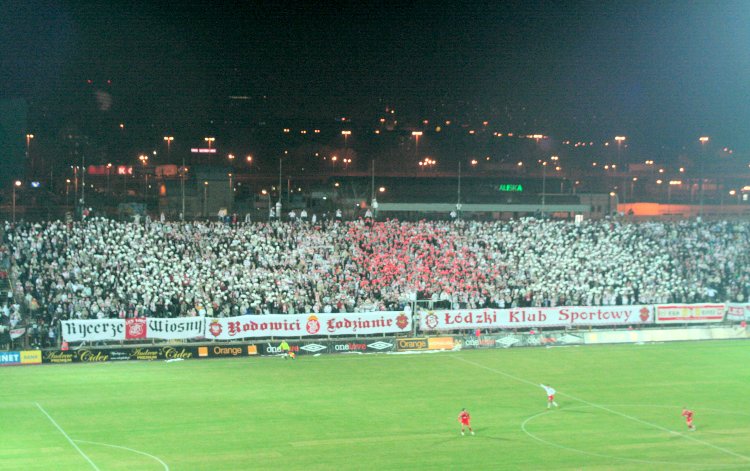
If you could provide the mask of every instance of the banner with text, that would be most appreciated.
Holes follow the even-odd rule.
[[[727,307],[726,320],[739,322],[745,320],[750,320],[750,304],[746,303],[728,303]]]
[[[722,304],[673,304],[671,305],[659,305],[655,306],[655,310],[656,322],[661,324],[668,323],[697,323],[720,322],[724,320],[724,315],[726,306]]]
[[[451,310],[421,311],[419,328],[423,331],[498,328],[508,329],[542,327],[573,327],[645,324],[653,322],[653,307],[644,305],[629,306],[562,307],[503,309]]]
[[[89,341],[106,341],[111,340],[115,341],[145,339],[163,339],[167,340],[182,339],[203,338],[207,319],[199,317],[182,317],[180,318],[141,318],[119,319],[75,320],[62,322],[62,339],[68,342]]]
[[[410,332],[412,325],[411,316],[399,311],[387,311],[371,313],[306,314],[296,315],[273,314],[265,315],[249,315],[226,318],[207,319],[206,338],[220,340],[271,337],[289,337],[312,336],[341,335],[360,335]]]

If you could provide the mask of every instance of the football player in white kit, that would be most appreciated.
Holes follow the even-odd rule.
[[[548,409],[553,405],[558,408],[558,404],[554,401],[554,396],[556,392],[556,390],[550,386],[544,384],[540,384],[541,387],[545,390],[548,397]]]

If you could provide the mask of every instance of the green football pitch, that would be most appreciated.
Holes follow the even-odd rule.
[[[402,470],[492,469],[615,470],[750,469],[750,343],[736,341],[669,344],[510,349],[404,355],[400,354],[305,356],[293,361],[269,357],[168,362],[133,362],[0,368],[0,470],[136,470],[353,469]],[[470,411],[476,436],[461,436],[457,415],[464,406]],[[542,381],[556,387],[559,407],[548,410]],[[697,431],[688,432],[680,411],[684,405],[694,410]]]

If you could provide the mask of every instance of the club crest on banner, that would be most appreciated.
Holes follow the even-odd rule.
[[[317,334],[320,330],[320,324],[316,315],[310,315],[307,320],[306,327],[307,332],[312,335]]]
[[[213,320],[209,327],[209,332],[215,337],[219,336],[222,332],[222,327],[218,320]]]
[[[125,339],[142,339],[147,337],[147,318],[127,318],[125,325]]]

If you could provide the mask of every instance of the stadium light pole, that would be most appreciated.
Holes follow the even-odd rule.
[[[20,180],[16,180],[13,185],[12,190],[12,220],[14,224],[16,221],[16,189],[22,185],[22,183]]]
[[[699,188],[699,216],[702,217],[703,216],[704,196],[704,172],[705,150],[706,145],[711,139],[707,136],[703,136],[699,137],[700,144],[701,142],[702,149],[699,168],[700,175]]]

